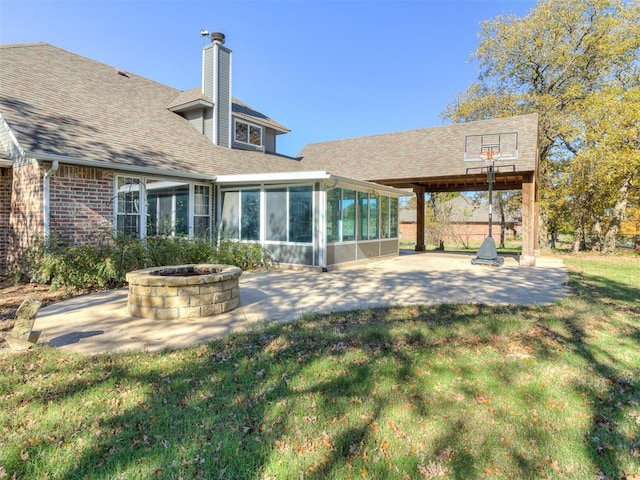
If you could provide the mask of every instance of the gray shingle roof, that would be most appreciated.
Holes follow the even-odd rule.
[[[242,118],[248,121],[253,121],[273,129],[278,133],[286,133],[291,131],[288,128],[259,112],[252,107],[234,97],[232,100],[232,109],[233,115],[239,118]]]
[[[287,133],[291,130],[279,123],[240,100],[232,96],[232,111],[234,116],[244,119],[248,121],[260,124],[270,128],[274,130],[278,133]],[[213,101],[203,93],[200,87],[195,88],[180,92],[169,104],[166,108],[173,109],[199,101],[213,105]]]
[[[299,154],[303,168],[313,170],[321,166],[335,174],[370,181],[389,179],[406,179],[430,177],[465,175],[468,167],[480,166],[475,162],[464,162],[465,140],[466,135],[483,135],[497,133],[518,132],[518,161],[504,163],[515,164],[518,172],[534,171],[537,156],[538,114],[531,114],[513,117],[480,121],[407,131],[318,143],[308,144]]]
[[[181,91],[167,106],[168,109],[172,110],[188,104],[200,101],[206,104],[213,105],[213,101],[209,97],[203,93],[201,87],[197,87],[185,91]]]
[[[233,174],[299,170],[299,161],[284,156],[229,149],[213,145],[206,136],[194,129],[187,120],[166,108],[179,98],[180,91],[128,72],[119,72],[116,68],[72,53],[45,43],[0,46],[0,112],[23,148],[26,152],[53,154],[108,163],[114,167],[121,165],[168,170],[176,172],[211,174]]]

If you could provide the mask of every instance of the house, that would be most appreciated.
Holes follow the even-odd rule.
[[[444,203],[441,209],[445,217],[445,224],[439,239],[431,239],[434,244],[439,240],[456,245],[480,244],[488,235],[488,221],[489,213],[488,204],[475,201],[467,196],[459,195]],[[417,213],[415,208],[400,208],[399,221],[400,238],[403,243],[415,243],[417,236]],[[520,216],[506,211],[504,233],[505,239],[514,239],[520,234],[521,226]],[[501,238],[502,228],[498,207],[494,205],[493,211],[492,236],[496,239]]]
[[[508,158],[518,161],[512,172],[496,175],[496,186],[527,189],[526,200],[534,208],[534,173],[537,162],[537,119],[535,115],[483,121],[454,126],[309,145],[295,158],[277,153],[277,136],[289,133],[288,128],[232,96],[232,54],[222,34],[214,33],[202,52],[202,86],[184,92],[112,66],[106,65],[45,43],[0,46],[0,266],[0,271],[12,267],[35,239],[55,233],[79,244],[93,242],[100,231],[125,233],[133,236],[168,235],[209,238],[221,235],[241,241],[262,243],[279,263],[324,269],[398,255],[398,200],[409,188],[420,192],[429,185],[451,185],[451,179],[461,183],[460,158],[444,167],[417,163],[401,172],[393,165],[410,149],[415,155],[433,162],[440,159],[429,155],[444,134],[452,155],[469,154],[464,160],[467,171],[475,154],[489,147],[514,150]],[[482,189],[485,184],[483,173],[464,175],[463,186]],[[522,250],[533,259],[533,242]],[[528,230],[535,230],[534,216],[529,214]],[[398,173],[399,182],[393,180],[390,172]]]
[[[403,192],[393,188],[338,176],[320,169],[308,171],[298,159],[277,154],[277,138],[290,129],[231,95],[231,50],[225,46],[224,35],[214,33],[202,52],[203,86],[183,92],[125,71],[77,55],[44,43],[0,46],[0,262],[0,271],[11,267],[34,239],[55,232],[80,245],[95,240],[96,232],[116,230],[131,235],[183,235],[200,238],[220,234],[243,241],[262,241],[278,262],[326,269],[337,264],[397,254],[397,199]],[[337,252],[327,242],[325,218],[335,220],[337,213],[326,214],[327,205],[341,209],[341,231],[329,233],[333,243],[349,244]],[[355,232],[356,215],[370,219],[368,229]],[[335,197],[338,192],[345,199],[337,206]],[[351,196],[360,202],[356,213]]]

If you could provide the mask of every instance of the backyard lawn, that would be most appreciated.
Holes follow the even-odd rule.
[[[325,315],[310,315],[293,324],[269,326],[196,347],[159,354],[118,354],[84,357],[41,347],[26,353],[0,355],[0,478],[106,479],[177,478],[228,479],[432,479],[640,479],[640,255],[631,253],[615,257],[565,256],[575,295],[549,307],[492,307],[480,305],[443,305],[377,309]]]

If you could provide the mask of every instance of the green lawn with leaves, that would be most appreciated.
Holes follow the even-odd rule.
[[[326,315],[310,315],[291,325],[270,325],[204,345],[160,354],[118,354],[84,357],[46,348],[0,356],[0,478],[109,479],[121,478],[284,479],[319,478],[348,479],[496,478],[529,479],[640,479],[640,274],[640,255],[619,257],[565,256],[575,295],[550,307],[493,307],[478,305],[444,305],[378,309]]]

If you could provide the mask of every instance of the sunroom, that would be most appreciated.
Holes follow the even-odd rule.
[[[399,255],[398,210],[399,198],[408,195],[406,191],[371,183],[335,176],[323,171],[286,173],[226,175],[216,177],[218,236],[244,242],[260,242],[279,265],[301,266],[327,270],[355,263]]]

